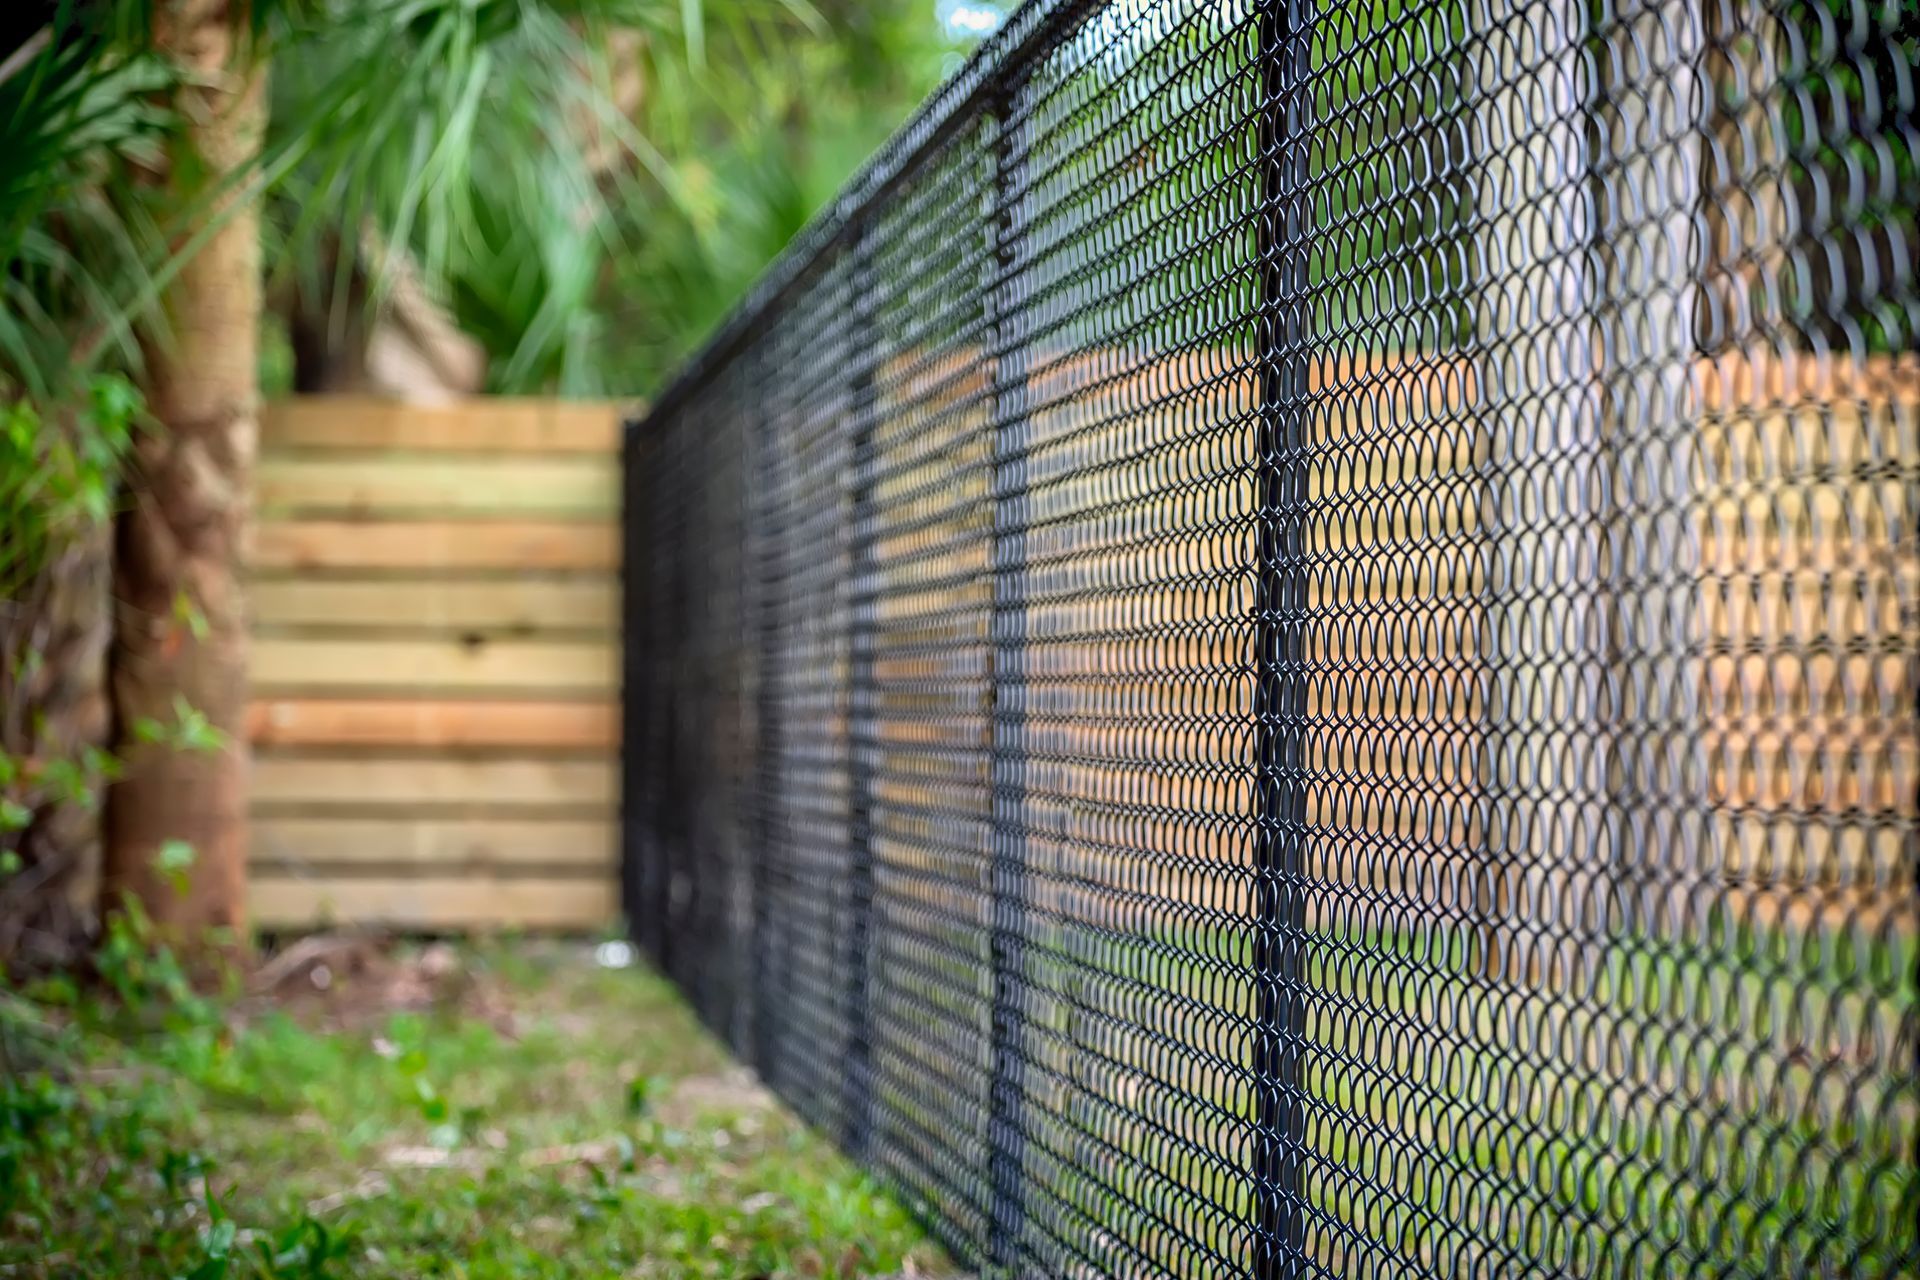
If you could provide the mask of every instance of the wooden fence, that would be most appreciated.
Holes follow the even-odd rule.
[[[266,929],[370,922],[411,929],[598,928],[614,920],[618,633],[618,410],[612,405],[493,399],[434,409],[343,396],[279,402],[264,415],[250,571],[254,696],[248,724],[254,751],[251,914]]]
[[[255,624],[253,915],[265,927],[372,921],[417,928],[602,926],[615,916],[618,412],[611,406],[492,400],[435,410],[332,397],[278,404],[266,418],[250,598]],[[1920,407],[1920,367],[1909,360],[1786,366],[1731,357],[1698,365],[1687,385],[1689,520],[1664,536],[1691,549],[1705,649],[1684,664],[1707,794],[1668,796],[1709,810],[1715,891],[1765,900],[1789,865],[1808,876],[1834,874],[1827,835],[1801,819],[1836,807],[1910,816],[1919,746],[1897,710],[1908,689],[1912,626],[1897,622],[1915,580],[1912,499],[1891,460],[1907,460]],[[1343,834],[1317,851],[1316,877],[1377,892],[1406,893],[1405,876],[1461,894],[1470,879],[1386,854],[1411,834],[1443,858],[1481,845],[1471,825],[1485,681],[1478,480],[1496,423],[1480,422],[1471,369],[1443,361],[1317,370],[1314,547],[1332,556],[1310,592],[1325,621],[1308,642],[1329,675],[1312,690],[1318,713],[1367,725],[1316,741],[1315,768],[1357,779],[1309,798],[1314,818]],[[1080,439],[1114,461],[1077,479],[1049,476],[1037,449],[1035,501],[1053,564],[1072,546],[1078,573],[1114,582],[1152,574],[1169,585],[1131,601],[1132,625],[1186,623],[1187,638],[1114,653],[1070,639],[1098,628],[1076,602],[1038,607],[1032,729],[1063,755],[1034,800],[1034,822],[1085,867],[1108,842],[1095,809],[1053,808],[1049,798],[1096,792],[1102,778],[1071,762],[1099,760],[1139,796],[1164,796],[1165,813],[1133,837],[1231,869],[1245,862],[1244,828],[1206,819],[1237,808],[1245,741],[1227,734],[1126,744],[1100,725],[1199,718],[1238,725],[1252,709],[1245,682],[1218,678],[1251,604],[1241,566],[1249,550],[1222,515],[1252,516],[1251,488],[1217,459],[1251,454],[1252,383],[1149,362],[1097,392],[1062,397],[1041,380],[1036,440],[1073,439],[1089,418],[1115,424]],[[920,572],[946,593],[984,590],[983,564],[925,561],[906,540],[878,547],[896,593]],[[886,380],[923,403],[972,398],[974,371],[935,361]],[[878,738],[905,761],[929,750],[919,706],[894,714],[883,699]],[[1899,867],[1890,820],[1845,874],[1871,889]],[[954,484],[937,449],[890,483],[931,494]],[[1411,820],[1398,800],[1413,781],[1459,798]],[[876,670],[888,681],[912,678],[924,658],[881,649]],[[1137,521],[1124,542],[1101,523],[1119,504]],[[949,517],[977,523],[991,513],[983,490]],[[1141,414],[1127,406],[1178,394],[1172,415]],[[1841,910],[1868,910],[1866,890],[1824,900]],[[1838,573],[1845,589],[1823,606],[1817,581]],[[949,431],[983,445],[978,425],[953,418]],[[1458,916],[1472,904],[1434,899],[1428,908]],[[1198,876],[1191,861],[1145,873]],[[936,778],[924,761],[897,776]]]

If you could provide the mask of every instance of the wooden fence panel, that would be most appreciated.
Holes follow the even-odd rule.
[[[268,929],[370,924],[416,929],[605,928],[617,911],[618,415],[615,405],[499,400],[426,408],[352,397],[308,397],[272,405],[264,417],[249,583],[254,685],[248,727],[254,753],[251,912]]]
[[[252,541],[257,919],[269,927],[364,919],[425,928],[605,924],[612,915],[618,646],[617,411],[612,407],[495,400],[441,409],[318,397],[275,405],[264,421],[259,524]],[[1036,798],[1078,883],[1129,878],[1102,850],[1146,846],[1170,858],[1238,866],[1249,854],[1241,825],[1184,821],[1180,808],[1228,814],[1244,807],[1243,735],[1198,732],[1182,718],[1236,726],[1251,712],[1249,687],[1217,675],[1244,642],[1247,482],[1218,472],[1224,455],[1250,456],[1250,382],[1149,360],[1131,376],[1096,380],[1065,364],[1042,375],[1033,460],[1029,692]],[[1839,805],[1900,806],[1912,792],[1915,744],[1833,716],[1879,705],[1844,690],[1903,689],[1910,651],[1881,643],[1915,570],[1904,527],[1864,527],[1866,513],[1911,524],[1909,500],[1884,469],[1920,411],[1920,372],[1909,361],[1788,367],[1724,359],[1701,364],[1690,380],[1701,636],[1698,741],[1718,870],[1734,891],[1778,879],[1793,842],[1821,839],[1800,817]],[[1477,703],[1484,588],[1475,551],[1486,446],[1473,370],[1458,361],[1354,359],[1314,368],[1313,436],[1325,459],[1308,478],[1317,560],[1309,603],[1329,624],[1309,638],[1315,662],[1359,674],[1315,683],[1312,714],[1369,728],[1320,735],[1313,767],[1367,777],[1310,798],[1313,820],[1339,833],[1315,853],[1325,882],[1403,894],[1405,873],[1451,885],[1429,908],[1458,915],[1462,868],[1381,858],[1412,835],[1449,864],[1481,843],[1470,819],[1485,709]],[[881,489],[905,535],[882,530],[875,550],[889,582],[875,671],[884,691],[875,732],[892,753],[880,798],[910,808],[943,787],[977,785],[942,766],[953,725],[924,718],[922,685],[965,691],[970,673],[941,669],[927,645],[960,646],[983,622],[972,527],[989,513],[945,493],[957,457],[910,437]],[[1092,585],[1139,635],[1128,647],[1085,642]],[[1401,773],[1455,797],[1445,810],[1406,812]],[[1861,760],[1812,760],[1811,733],[1824,726],[1831,742],[1866,745]],[[1118,835],[1102,787],[1119,786],[1146,810]],[[1824,603],[1810,583],[1839,569],[1867,592]],[[974,375],[942,364],[927,371],[957,396],[978,392]],[[883,832],[883,858],[911,864],[912,849]],[[1128,525],[1102,523],[1124,501]]]

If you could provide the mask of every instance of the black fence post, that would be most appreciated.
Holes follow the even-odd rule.
[[[867,1154],[872,1140],[873,1096],[870,971],[874,877],[872,822],[874,768],[878,751],[875,727],[878,707],[874,673],[878,572],[874,554],[873,499],[876,400],[874,365],[878,358],[871,228],[864,220],[855,227],[849,248],[850,301],[848,350],[851,356],[849,465],[852,479],[849,507],[849,671],[847,749],[849,854],[848,1001],[846,1012],[847,1060],[842,1099],[842,1130],[845,1149],[859,1159]]]
[[[623,910],[630,933],[650,955],[659,955],[660,939],[653,910],[659,877],[651,849],[642,849],[642,842],[650,842],[655,826],[647,804],[648,779],[656,772],[647,748],[654,718],[649,699],[649,634],[642,621],[646,611],[643,593],[652,576],[642,564],[641,516],[647,505],[642,466],[642,419],[630,418],[622,423],[621,456],[621,522],[620,617],[622,621],[620,789],[619,831]]]
[[[762,412],[747,442],[751,464],[745,511],[749,553],[754,569],[749,605],[756,642],[754,708],[755,795],[745,853],[749,860],[752,929],[749,978],[750,1040],[754,1065],[762,1079],[773,1084],[784,1002],[774,1000],[770,989],[779,975],[772,960],[777,934],[785,927],[773,865],[783,846],[778,810],[787,791],[781,784],[782,731],[777,684],[782,667],[779,653],[780,591],[788,539],[782,522],[786,511],[780,452],[785,439],[777,407]]]
[[[1261,284],[1259,321],[1258,560],[1255,619],[1256,847],[1256,926],[1252,937],[1259,1021],[1254,1049],[1258,1115],[1253,1174],[1256,1206],[1254,1274],[1258,1280],[1292,1280],[1305,1271],[1304,1099],[1307,794],[1304,775],[1308,695],[1304,640],[1307,621],[1306,525],[1309,368],[1304,342],[1309,276],[1305,245],[1310,228],[1307,77],[1312,29],[1307,0],[1263,0],[1258,17],[1261,101],[1258,132],[1262,189],[1257,239]]]
[[[993,110],[992,251],[985,309],[992,367],[992,603],[988,633],[991,655],[990,852],[992,1005],[989,1113],[989,1261],[1003,1274],[1016,1271],[1024,1225],[1022,992],[1028,887],[1025,821],[1028,462],[1027,357],[1021,279],[1027,137],[1024,109],[1027,67],[1010,68]]]

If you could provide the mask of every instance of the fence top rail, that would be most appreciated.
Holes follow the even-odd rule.
[[[800,232],[651,404],[629,418],[629,426],[645,432],[652,421],[665,421],[759,329],[759,322],[814,273],[864,217],[971,118],[979,105],[1020,75],[1039,53],[1112,0],[1026,0],[993,34],[982,41],[958,72],[940,86]]]

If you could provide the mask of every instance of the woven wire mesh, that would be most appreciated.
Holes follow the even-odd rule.
[[[1911,0],[1223,0],[1038,1],[1021,9],[824,213],[629,438],[626,877],[630,924],[663,969],[779,1091],[905,1196],[965,1264],[991,1273],[1078,1276],[1913,1275],[1920,1266],[1920,1061],[1916,1061],[1920,718],[1920,8]]]

